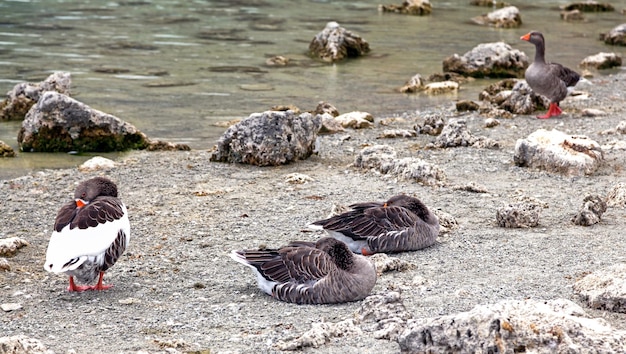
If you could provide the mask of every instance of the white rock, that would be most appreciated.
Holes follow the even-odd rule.
[[[305,174],[297,173],[292,173],[284,176],[286,182],[292,184],[304,184],[308,182],[314,181],[314,179],[309,176]]]
[[[605,116],[608,114],[604,111],[599,109],[588,108],[586,108],[581,112],[582,116],[590,117],[594,117]]]
[[[594,272],[585,276],[574,284],[573,289],[587,304],[590,308],[601,309],[616,312],[626,313],[626,264],[621,263]]]
[[[565,299],[546,300],[529,299],[525,300],[506,300],[493,304],[476,306],[470,311],[451,315],[425,319],[408,319],[406,328],[398,338],[401,352],[422,353],[436,353],[449,351],[456,348],[463,353],[484,353],[489,352],[512,353],[525,347],[525,352],[540,353],[582,353],[593,348],[593,352],[623,352],[626,339],[626,331],[614,329],[602,318],[590,318],[579,305]]]
[[[374,119],[372,115],[366,112],[355,111],[340,115],[334,118],[335,120],[339,121],[344,128],[355,128],[353,129],[368,128],[373,126]]]
[[[452,81],[445,81],[441,82],[436,82],[427,84],[424,88],[424,90],[427,94],[434,95],[449,93],[458,91],[459,87],[459,83]]]
[[[5,312],[15,311],[21,309],[22,307],[23,306],[19,303],[2,303],[4,304],[0,304],[0,309],[1,309]]]
[[[109,170],[115,167],[115,162],[107,158],[96,156],[86,161],[78,167],[79,171],[84,172],[94,171],[99,170]]]
[[[596,171],[599,167],[603,160],[603,154],[600,145],[596,142],[584,136],[571,136],[557,130],[548,131],[544,129],[539,129],[524,139],[517,140],[515,148],[514,161],[516,165],[524,167],[530,167],[543,169],[549,172],[555,172],[570,175],[589,175]]]
[[[373,146],[365,147],[358,153],[355,159],[354,166],[360,168],[380,168],[383,162],[389,161],[395,159],[397,154],[394,148],[388,145],[375,145]]]
[[[27,241],[18,237],[12,237],[8,238],[0,239],[0,256],[13,256],[20,248],[30,245]]]
[[[53,350],[48,350],[39,340],[22,335],[16,335],[18,336],[6,337],[0,337],[0,348],[3,354],[54,354]]]

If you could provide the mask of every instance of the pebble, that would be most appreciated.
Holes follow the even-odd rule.
[[[19,303],[2,303],[4,304],[0,304],[0,308],[5,312],[15,311],[21,309],[22,309],[22,305]]]

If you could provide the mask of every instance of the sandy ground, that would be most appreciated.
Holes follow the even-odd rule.
[[[593,176],[569,177],[514,166],[513,159],[514,143],[540,128],[556,128],[569,134],[583,134],[603,144],[621,136],[598,134],[624,120],[626,76],[613,76],[595,80],[588,99],[569,99],[561,105],[569,115],[544,121],[527,115],[503,120],[496,128],[484,128],[484,116],[465,114],[471,133],[500,141],[500,149],[456,148],[423,150],[435,138],[424,134],[413,138],[377,139],[385,126],[320,137],[320,153],[310,159],[280,167],[263,168],[209,162],[208,151],[161,153],[135,152],[110,171],[83,173],[76,169],[48,170],[0,183],[1,237],[20,237],[31,243],[9,260],[13,270],[0,273],[0,303],[20,303],[23,309],[0,313],[1,335],[23,334],[38,339],[57,353],[126,352],[168,350],[243,353],[276,351],[276,342],[299,335],[318,321],[334,322],[354,316],[361,303],[317,306],[301,306],[278,302],[260,292],[251,271],[227,257],[230,250],[262,246],[277,247],[295,239],[314,240],[323,234],[305,231],[307,223],[327,216],[333,205],[384,199],[400,192],[418,196],[430,207],[454,215],[460,227],[439,237],[437,244],[424,250],[395,255],[416,266],[408,271],[383,273],[372,292],[383,293],[390,289],[400,290],[406,306],[414,317],[433,317],[469,310],[478,304],[493,303],[503,299],[568,299],[581,303],[571,285],[583,275],[624,260],[624,209],[609,208],[599,224],[589,227],[576,226],[570,221],[587,194],[604,195],[624,177],[625,150],[605,151],[605,165]],[[57,209],[71,198],[76,183],[96,175],[107,175],[119,184],[120,196],[129,208],[132,230],[128,251],[104,277],[116,286],[105,292],[67,293],[67,277],[47,274],[42,268],[47,244]],[[391,144],[401,156],[419,157],[442,168],[447,176],[446,186],[432,187],[350,167],[356,153],[366,145]],[[535,198],[548,204],[541,212],[539,226],[531,229],[504,229],[496,226],[496,209],[522,195]],[[306,352],[398,353],[398,344],[366,335],[330,339],[326,345]],[[423,121],[424,113],[441,112],[449,118],[459,115],[450,106],[436,107],[405,115],[393,128],[410,128]],[[626,315],[589,310],[592,316],[605,318],[617,329],[626,329]],[[287,184],[285,176],[295,172],[308,175],[313,180],[303,184]],[[453,188],[472,182],[487,189],[487,193],[474,193]],[[607,111],[605,117],[582,117],[580,110],[588,107]]]

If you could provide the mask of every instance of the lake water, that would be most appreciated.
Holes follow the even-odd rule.
[[[469,5],[469,0],[432,1],[433,14],[422,17],[379,13],[376,5],[395,1],[281,1],[277,0],[201,1],[146,0],[110,1],[15,0],[0,2],[0,92],[4,93],[21,81],[39,82],[55,71],[67,71],[72,73],[72,96],[90,106],[128,121],[152,138],[185,143],[196,149],[209,149],[225,129],[214,126],[215,122],[245,117],[275,105],[295,105],[304,110],[312,110],[322,100],[331,103],[342,113],[357,110],[371,112],[376,118],[441,105],[451,105],[455,99],[477,99],[477,92],[490,81],[480,80],[464,86],[457,94],[434,97],[419,94],[405,95],[394,91],[418,72],[424,77],[441,72],[443,59],[455,53],[462,54],[481,43],[503,41],[533,57],[534,47],[518,38],[529,30],[541,30],[546,36],[548,58],[574,68],[585,57],[603,51],[625,55],[626,48],[608,46],[598,40],[598,34],[626,21],[620,11],[626,7],[626,2],[611,1],[618,11],[610,13],[587,13],[585,22],[567,22],[560,20],[558,6],[571,3],[567,1],[532,1],[519,6],[524,25],[518,29],[494,29],[473,24],[470,19],[494,9]],[[306,56],[309,42],[331,20],[369,41],[371,51],[367,57],[333,65],[316,62]],[[0,180],[39,169],[76,166],[89,157],[64,154],[20,153],[18,158],[0,159]],[[21,122],[0,122],[0,138],[18,151],[16,138]],[[267,67],[264,60],[274,54],[291,58],[293,65],[285,67]],[[124,153],[104,155],[114,158]]]

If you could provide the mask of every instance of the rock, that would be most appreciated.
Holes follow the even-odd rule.
[[[582,110],[581,115],[587,117],[596,117],[605,116],[608,114],[604,111],[599,109],[588,108],[586,108]]]
[[[452,189],[455,190],[465,191],[473,193],[488,193],[488,190],[484,187],[479,185],[472,181],[470,181],[463,185],[458,185],[452,186]]]
[[[622,66],[622,58],[618,54],[612,53],[600,52],[600,53],[584,58],[580,64],[581,67],[585,68],[606,69]]]
[[[332,134],[340,132],[344,132],[345,130],[340,121],[336,120],[332,115],[326,113],[321,115],[322,123],[319,134]]]
[[[218,141],[217,148],[210,157],[211,161],[244,163],[261,166],[275,166],[289,163],[296,160],[308,158],[313,152],[318,132],[321,127],[322,117],[318,115],[314,117],[309,113],[303,113],[297,116],[291,111],[280,112],[276,111],[268,111],[261,113],[255,113],[238,123],[228,128]]]
[[[379,5],[379,11],[413,15],[422,16],[431,14],[432,8],[429,0],[404,0],[401,5]]]
[[[379,138],[403,138],[414,137],[418,134],[415,130],[397,129],[385,129],[379,136]]]
[[[514,114],[532,114],[534,111],[548,107],[549,101],[546,97],[535,94],[525,80],[509,79],[505,79],[489,86],[479,94],[479,99],[489,102],[498,108]]]
[[[613,150],[626,150],[626,141],[622,140],[613,140],[601,146],[602,151]]]
[[[436,139],[433,146],[437,148],[443,148],[465,146],[496,148],[500,145],[494,140],[483,137],[477,137],[472,135],[467,128],[467,122],[463,119],[450,119],[443,128],[440,135]]]
[[[143,149],[147,147],[149,142],[148,138],[131,124],[127,123],[116,117],[91,108],[86,105],[67,96],[55,92],[47,91],[27,114],[18,135],[18,142],[22,151],[31,152],[62,152],[75,151],[88,152],[93,151],[98,152],[119,151],[131,149]]]
[[[359,129],[364,128],[368,128],[373,126],[374,119],[372,115],[366,112],[355,111],[347,113],[335,117],[334,119],[340,123],[342,127],[347,128]]]
[[[607,3],[600,3],[596,1],[590,0],[580,2],[572,3],[563,7],[564,10],[567,11],[578,10],[584,12],[610,12],[615,10],[611,4]]]
[[[78,167],[78,170],[82,172],[87,172],[99,170],[109,170],[115,167],[115,162],[112,160],[100,156],[96,156],[86,161]]]
[[[508,6],[510,6],[511,5],[505,2],[492,0],[471,0],[469,5],[476,6],[487,7],[500,8]]]
[[[19,303],[2,303],[4,304],[0,304],[0,309],[5,312],[16,311],[20,309],[22,309],[22,305]]]
[[[285,176],[285,182],[292,184],[306,184],[307,182],[311,182],[315,180],[309,176],[305,174],[297,173],[292,173]]]
[[[579,213],[572,218],[572,222],[577,225],[585,226],[589,226],[600,222],[602,214],[607,210],[607,205],[605,201],[599,196],[595,195],[587,195],[583,200],[583,205]]]
[[[274,56],[267,59],[266,60],[265,64],[268,66],[286,66],[289,64],[290,60],[289,58],[282,56],[278,55],[280,56]]]
[[[0,157],[15,157],[15,152],[12,147],[7,144],[3,141],[0,140]]]
[[[556,130],[548,131],[544,129],[539,129],[524,139],[518,139],[515,146],[514,162],[517,166],[538,168],[551,172],[560,173],[568,175],[589,175],[595,172],[599,167],[603,160],[603,153],[599,144],[585,136],[571,136]]]
[[[565,20],[566,21],[583,21],[585,18],[581,11],[577,9],[573,9],[575,10],[567,11],[562,11],[560,14],[561,19]]]
[[[439,232],[439,236],[450,232],[458,228],[458,223],[454,217],[450,214],[442,211],[438,209],[433,209],[435,210],[431,210],[437,217],[439,221],[440,227]]]
[[[494,118],[488,118],[484,120],[484,126],[487,128],[492,128],[497,126],[500,125],[500,121]]]
[[[308,347],[318,348],[334,337],[359,336],[363,334],[362,330],[354,324],[352,318],[335,323],[319,322],[312,323],[310,330],[304,333],[295,339],[287,342],[281,341],[277,342],[276,347],[280,350],[297,350]]]
[[[290,110],[295,114],[299,114],[302,112],[301,111],[297,106],[293,105],[277,105],[270,107],[271,112],[272,111],[286,111]]]
[[[0,239],[0,257],[10,257],[15,255],[20,248],[30,245],[27,241],[18,237],[12,237]]]
[[[400,159],[396,159],[389,161],[384,161],[380,166],[379,171],[385,174],[391,174],[407,180],[411,180],[424,185],[428,185],[432,186],[445,184],[446,178],[445,172],[437,166],[418,158],[408,157]]]
[[[396,257],[392,257],[384,253],[377,253],[367,258],[369,258],[374,264],[377,272],[379,276],[383,273],[392,271],[396,271],[401,272],[416,268],[415,264],[406,261]]]
[[[529,228],[537,226],[539,223],[539,206],[533,203],[527,203],[521,202],[506,205],[498,209],[496,213],[496,222],[499,227],[510,228]]]
[[[520,27],[522,23],[521,16],[517,7],[513,6],[509,6],[490,12],[490,13],[472,18],[472,21],[476,23],[481,25],[485,25],[498,28],[515,28]]]
[[[454,54],[443,61],[443,71],[457,73],[462,75],[480,78],[487,77],[522,77],[529,64],[526,54],[502,42],[480,44],[461,56]]]
[[[37,103],[45,91],[54,91],[64,95],[70,96],[71,74],[67,72],[55,72],[42,82],[38,83],[21,83],[14,86],[13,90],[9,91],[5,100],[0,103],[0,120],[23,120],[31,107]]]
[[[604,33],[600,35],[600,39],[607,43],[605,44],[626,46],[626,23],[619,25],[615,27],[608,33],[604,34]]]
[[[348,58],[353,58],[366,55],[370,50],[368,42],[342,27],[336,22],[329,22],[326,26],[324,30],[317,34],[312,40],[309,45],[309,52],[312,56],[320,59],[326,62],[336,62]]]
[[[310,113],[317,115],[318,114],[323,114],[325,113],[331,115],[332,117],[336,117],[339,116],[339,111],[332,104],[322,101],[320,101],[316,107],[315,111]]]
[[[2,257],[0,257],[0,271],[10,271],[11,269],[11,268],[10,264],[6,258]]]
[[[423,125],[416,125],[415,130],[420,134],[426,134],[434,136],[440,135],[442,131],[445,124],[444,117],[438,114],[431,114],[425,116]]]
[[[54,352],[46,348],[39,340],[22,335],[16,335],[18,336],[4,337],[0,337],[0,349],[2,354],[54,354]]]
[[[467,312],[427,319],[409,319],[405,329],[397,339],[402,353],[428,353],[451,352],[476,353],[508,353],[521,352],[546,353],[565,353],[584,352],[586,348],[600,348],[606,352],[622,352],[626,338],[626,332],[612,328],[603,318],[590,318],[581,307],[566,299],[543,300],[528,299],[524,300],[504,300],[495,304],[479,305]]]
[[[472,111],[476,111],[480,108],[479,104],[473,101],[469,100],[463,100],[456,102],[456,110],[460,112]]]
[[[188,145],[184,144],[168,142],[159,140],[155,141],[150,140],[148,145],[145,149],[148,151],[189,151],[192,149]]]
[[[422,90],[424,85],[424,81],[421,76],[420,74],[416,74],[407,81],[404,86],[399,89],[400,92],[405,93],[414,93]]]
[[[626,264],[620,263],[598,270],[588,274],[574,283],[573,288],[574,292],[590,307],[596,309],[600,309],[615,312],[626,313]]]
[[[383,163],[391,161],[395,159],[397,154],[394,148],[388,145],[375,145],[373,146],[365,147],[358,153],[355,159],[354,166],[358,168],[365,169],[380,169]]]
[[[374,338],[381,339],[396,340],[405,327],[407,321],[412,317],[405,307],[402,300],[400,293],[395,291],[391,291],[381,295],[371,295],[364,299],[359,309],[356,314],[356,318],[363,328],[364,332],[371,332]]]
[[[436,95],[459,91],[459,84],[453,81],[444,81],[442,82],[436,82],[430,83],[424,86],[425,93],[432,95]]]
[[[622,208],[626,207],[626,183],[621,182],[616,184],[608,194],[606,198],[606,202],[607,206],[612,207],[622,207]]]

